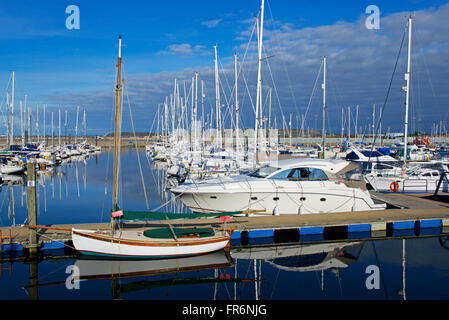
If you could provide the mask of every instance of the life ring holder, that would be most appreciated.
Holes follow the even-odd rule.
[[[391,183],[390,186],[390,190],[393,192],[398,192],[399,188],[399,183],[396,181],[395,181]]]

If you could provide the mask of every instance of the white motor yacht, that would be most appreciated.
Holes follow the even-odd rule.
[[[300,159],[288,159],[271,162],[267,165],[247,175],[240,175],[223,179],[214,179],[180,185],[170,190],[188,207],[195,212],[233,212],[249,210],[254,210],[261,214],[305,214],[375,210],[385,210],[386,204],[375,204],[366,188],[366,183],[362,181],[350,181],[343,178],[344,174],[359,167],[358,165],[344,160]]]

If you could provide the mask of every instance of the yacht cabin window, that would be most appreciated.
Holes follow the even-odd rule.
[[[270,179],[280,180],[297,181],[324,181],[329,180],[327,176],[321,169],[313,168],[296,168],[292,169],[287,169],[280,172],[271,177]]]
[[[261,178],[265,178],[271,174],[279,170],[280,170],[280,168],[269,166],[265,166],[261,168],[260,168],[255,171],[248,174],[249,176],[254,177]]]

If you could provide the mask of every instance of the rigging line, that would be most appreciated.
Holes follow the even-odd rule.
[[[326,110],[326,127],[327,125],[326,132],[327,136],[330,132],[332,135],[332,129],[329,116],[329,111],[327,107]],[[324,149],[324,146],[323,147]]]
[[[428,76],[429,82],[433,96],[435,103],[439,106],[440,106],[439,101],[436,97],[434,86],[432,80],[427,62],[426,58],[425,60],[425,55],[421,55],[422,57],[422,61],[424,62],[424,66]],[[418,36],[418,34],[422,32],[421,30],[416,30],[413,35],[414,39],[417,43],[417,46],[420,46],[421,42],[419,41],[421,41]],[[449,114],[449,108],[448,111],[446,114],[446,120]]]
[[[250,92],[246,79],[245,80],[243,69],[242,71],[243,75],[242,79],[243,78],[247,91],[248,96],[254,113],[255,114],[256,112],[253,100],[251,96]]]
[[[6,100],[6,92],[2,99],[1,101],[0,108],[1,111],[3,116],[5,119],[6,122],[7,120],[7,115],[5,110],[5,113],[3,113],[3,109],[1,108],[3,105],[3,101],[5,101]],[[5,92],[7,91],[11,82],[12,78],[12,74],[11,73],[7,84],[7,85],[5,89]]]
[[[318,73],[316,78],[315,83],[313,88],[312,93],[310,97],[309,102],[304,115],[301,126],[301,130],[304,130],[304,123],[307,118],[308,113],[312,102],[312,100],[316,90],[320,74],[323,67],[323,62],[322,62]]]
[[[155,120],[158,116],[159,111],[160,107],[159,103],[158,105],[158,112],[156,112],[156,114],[154,116],[152,125],[150,129],[149,133],[152,133],[153,127],[154,129]],[[157,134],[160,132],[156,132]],[[159,118],[158,121],[159,123]]]
[[[405,36],[407,32],[408,25],[407,23],[406,29],[405,27],[404,31],[400,46],[396,59],[393,71],[390,81],[386,96],[384,102],[383,106],[382,106],[378,122],[377,123],[376,130],[373,132],[378,132],[383,116],[384,111],[388,100],[392,85],[400,57],[405,38]],[[371,152],[373,152],[377,137],[377,134],[374,134]],[[403,156],[406,158],[406,155]]]
[[[50,237],[46,236],[43,234],[39,233],[35,230],[31,228],[28,230],[30,230],[38,235],[39,237],[43,237],[53,241],[54,242],[60,243],[61,244],[65,246],[74,250],[75,250],[77,249],[61,241],[56,240]]]
[[[244,71],[243,64],[245,63],[249,50],[250,45],[256,29],[256,20],[253,25],[253,26],[249,40],[244,53],[242,61],[238,61],[240,68],[238,75],[239,80],[241,76],[242,77],[246,86],[248,93],[249,99],[251,103],[254,112],[255,114],[255,109],[254,104],[252,100],[246,80],[244,75]],[[242,99],[240,109],[244,104]]]
[[[294,96],[293,88],[287,66],[286,65],[284,60],[280,59],[285,71],[285,75],[286,75],[289,86],[290,93],[292,97],[297,114],[299,111],[295,95]],[[272,14],[271,6],[269,1],[267,1],[268,6],[273,26],[275,25],[274,21],[273,12]],[[277,43],[279,50],[281,47],[280,42]],[[275,36],[274,39],[277,39]]]
[[[141,164],[139,152],[137,142],[137,137],[136,137],[134,124],[131,107],[130,101],[129,97],[127,84],[125,82],[125,78],[124,76],[123,82],[123,86],[126,91],[126,94],[128,103],[130,119],[134,137],[135,145],[137,156],[141,180],[144,193],[146,204],[147,209],[149,210],[149,206],[147,194],[145,186],[144,178]],[[125,77],[125,72],[123,69],[123,73]]]
[[[230,107],[230,101],[232,97],[231,95],[229,99],[228,98],[225,91],[224,90],[224,86],[221,85],[220,87],[222,92],[223,97],[224,96],[226,104],[226,110],[227,108],[226,112],[231,112],[229,111]],[[223,119],[222,118],[222,123],[224,123],[226,119],[227,118]],[[220,84],[222,83],[221,78],[220,76],[220,81],[219,79]],[[226,118],[226,114],[225,112],[225,116]],[[222,107],[220,106],[219,106],[220,108]]]
[[[232,98],[232,94],[234,91],[234,85],[232,89],[232,91],[228,80],[226,76],[226,72],[225,69],[222,64],[220,58],[218,58],[218,61],[221,67],[221,75],[223,75],[219,77],[220,83],[222,83],[221,79],[224,77],[226,84],[228,88],[227,89],[232,92],[231,93],[230,95]],[[220,86],[222,90],[224,95],[225,95],[225,100],[226,98],[228,104],[229,106],[229,102],[227,98],[224,89],[224,85]]]

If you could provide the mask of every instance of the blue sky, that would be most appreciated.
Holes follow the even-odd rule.
[[[109,131],[118,34],[124,37],[123,53],[128,84],[139,131],[148,131],[158,105],[172,90],[171,84],[175,78],[189,80],[197,70],[210,88],[210,99],[214,100],[210,76],[213,66],[213,45],[218,44],[224,77],[235,51],[243,55],[251,25],[250,20],[259,10],[260,0],[242,1],[87,1],[8,1],[0,0],[0,60],[0,88],[4,92],[8,84],[11,69],[16,71],[16,101],[21,100],[26,93],[30,109],[47,104],[47,110],[68,109],[73,118],[76,105],[87,110],[89,133],[101,133]],[[273,81],[279,85],[279,109],[285,116],[303,114],[308,104],[322,55],[338,54],[334,64],[335,75],[331,75],[333,60],[329,59],[329,80],[334,89],[330,88],[330,130],[339,132],[342,107],[360,105],[361,117],[366,118],[370,115],[373,103],[382,104],[405,22],[406,13],[417,12],[417,28],[421,27],[423,38],[417,33],[417,59],[424,61],[416,64],[416,72],[432,78],[415,84],[426,92],[418,98],[412,115],[418,123],[415,128],[429,131],[432,124],[442,119],[447,121],[447,94],[441,82],[448,75],[444,57],[448,53],[446,44],[436,48],[434,44],[446,41],[447,20],[431,19],[448,12],[444,1],[323,1],[266,0],[266,55],[274,53],[273,65],[284,65],[289,74],[287,83],[280,67]],[[381,30],[368,32],[351,33],[347,30],[356,28],[366,19],[365,8],[372,4],[378,5],[381,12]],[[69,30],[65,28],[66,6],[74,4],[80,8],[80,30]],[[387,125],[394,131],[401,130],[401,112],[399,107],[391,112]],[[315,124],[314,114],[319,114],[319,93],[308,111],[308,126],[313,128]],[[375,77],[379,82],[354,81],[361,72],[375,68]],[[379,52],[375,52],[376,45],[361,44],[368,36],[379,42]],[[395,90],[405,84],[401,79],[405,70],[400,69],[398,73]],[[398,104],[404,95],[398,90],[391,98]],[[375,48],[367,56],[354,56],[370,47]],[[252,126],[253,120],[249,114],[243,121],[244,126]],[[431,105],[437,107],[431,116],[424,111]],[[287,53],[301,61],[289,64]],[[311,57],[303,55],[316,49],[316,56]],[[248,74],[253,70],[249,61]],[[266,86],[271,77],[266,74]],[[306,43],[302,42],[306,36],[310,37]],[[348,32],[348,37],[344,37],[343,32]],[[298,50],[295,56],[291,50]],[[252,112],[249,105],[247,111]]]

